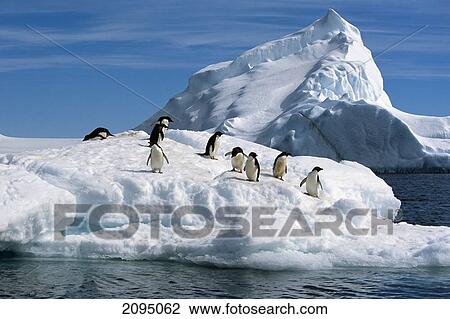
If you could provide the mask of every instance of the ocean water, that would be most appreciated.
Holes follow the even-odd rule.
[[[401,210],[398,221],[402,221],[414,224],[429,226],[450,226],[450,174],[413,174],[409,175],[397,174],[383,174],[378,176],[383,178],[393,189],[397,198],[401,200],[402,204]]]
[[[308,271],[260,271],[249,269],[221,269],[165,262],[102,260],[45,259],[0,255],[0,298],[450,298],[450,267],[402,269],[378,268],[354,268]],[[448,196],[450,188],[450,175],[402,175],[389,174],[380,176],[393,187],[395,194],[402,202],[402,209],[399,220],[422,225],[437,225],[450,226],[450,205]]]

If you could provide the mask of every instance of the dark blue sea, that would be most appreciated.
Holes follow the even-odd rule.
[[[432,268],[397,269],[383,268],[363,268],[308,271],[260,271],[248,269],[219,269],[164,262],[101,260],[42,259],[13,256],[1,256],[0,261],[0,298],[450,298],[450,267]],[[402,202],[402,209],[399,220],[422,225],[439,225],[450,226],[450,203],[449,199],[450,175],[405,175],[389,174],[380,176],[393,187],[395,194]]]

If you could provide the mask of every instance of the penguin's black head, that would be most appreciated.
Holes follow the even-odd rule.
[[[316,167],[312,170],[315,171],[319,172],[323,170],[323,169],[319,167]]]
[[[243,149],[240,147],[235,147],[234,149],[233,147],[233,152],[237,154],[243,153]]]
[[[249,155],[249,157],[257,158],[256,157],[258,156],[255,152],[251,152]]]
[[[284,156],[288,157],[291,156],[292,158],[292,154],[287,152],[283,152],[279,155],[280,157]]]
[[[90,136],[89,135],[85,135],[84,140],[83,138],[83,142],[89,140],[90,138]]]
[[[160,124],[163,120],[167,120],[170,124],[171,123],[175,122],[168,116],[162,116],[164,117],[160,117],[158,120],[159,123],[160,121]]]
[[[223,135],[223,133],[219,131],[214,134],[214,135],[219,136],[219,137]]]

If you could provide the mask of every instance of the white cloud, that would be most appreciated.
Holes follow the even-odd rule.
[[[29,15],[41,15],[43,19],[31,20],[30,24],[56,41],[70,48],[85,58],[97,60],[104,65],[120,67],[164,68],[200,66],[232,58],[240,52],[262,42],[293,32],[316,19],[325,12],[327,7],[335,5],[332,1],[261,0],[257,2],[241,0],[195,1],[168,0],[163,3],[158,1],[122,0],[106,3],[83,0],[75,2],[44,0],[32,4],[8,0],[0,9],[0,16],[21,17],[20,23],[0,24],[0,50],[5,53],[0,61],[0,70],[4,71],[30,68],[73,67],[78,65],[71,56],[62,57],[52,44],[27,29],[23,23]],[[362,8],[358,0],[345,0],[336,5],[341,13],[360,28],[366,44],[375,54],[383,50],[420,26],[424,17],[434,17],[439,14],[449,16],[450,10],[444,11],[434,4],[402,0],[394,2],[386,0],[368,3]],[[437,61],[448,61],[441,56],[450,56],[450,27],[445,25],[429,25],[430,27],[383,55],[403,59],[399,54],[414,55],[424,55],[424,59]],[[437,65],[423,65],[426,76],[441,76],[447,71],[445,67],[440,71]],[[418,63],[405,63],[402,67],[402,73],[414,74]],[[76,20],[61,24],[61,18],[63,14],[76,15]],[[397,72],[389,72],[388,76],[399,76]],[[57,14],[59,19],[45,18]]]

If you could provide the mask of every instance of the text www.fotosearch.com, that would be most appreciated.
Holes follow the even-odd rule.
[[[200,305],[195,305],[189,306],[189,311],[191,315],[324,315],[328,314],[328,310],[327,306],[311,305],[295,306],[289,303],[285,305],[248,305],[227,303],[225,306],[215,305],[208,306]]]

